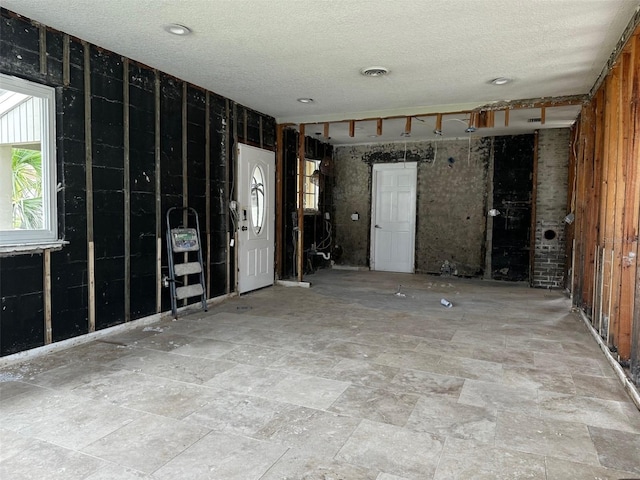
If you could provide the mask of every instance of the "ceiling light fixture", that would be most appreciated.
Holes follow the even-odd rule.
[[[513,80],[507,77],[498,77],[489,81],[489,83],[495,85],[499,86],[507,84],[512,82]]]
[[[360,71],[361,75],[368,77],[378,77],[387,75],[389,72],[388,68],[377,66],[372,66],[374,67],[369,67],[361,69]]]
[[[191,29],[183,25],[177,24],[169,24],[164,27],[164,30],[171,34],[179,36],[184,36],[188,35],[192,32]]]
[[[297,101],[301,103],[306,104],[314,103],[314,100],[311,98],[305,97],[302,97],[297,99]]]

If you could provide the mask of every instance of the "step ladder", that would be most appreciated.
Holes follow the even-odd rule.
[[[169,276],[168,281],[170,289],[172,316],[177,319],[177,301],[200,296],[203,311],[207,311],[206,288],[200,238],[200,229],[197,211],[190,207],[170,207],[166,213],[166,232],[167,252],[169,268]],[[173,212],[181,213],[181,225],[172,228],[171,216]],[[198,282],[189,284],[186,280],[197,276]],[[195,218],[195,222],[188,221]],[[176,257],[182,261],[176,261]]]

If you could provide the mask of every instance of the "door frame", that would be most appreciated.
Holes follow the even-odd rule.
[[[376,200],[378,192],[377,183],[377,177],[379,172],[384,171],[396,170],[409,168],[415,170],[415,187],[413,203],[414,208],[413,215],[413,225],[411,238],[412,264],[411,273],[415,273],[415,246],[417,222],[416,220],[417,204],[417,180],[418,162],[402,162],[400,163],[387,163],[373,164],[371,178],[372,182],[371,193],[370,237],[370,245],[369,258],[370,270],[376,270],[375,265],[375,243],[376,235],[375,228],[376,222]]]

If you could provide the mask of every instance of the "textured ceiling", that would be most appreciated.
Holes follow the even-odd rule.
[[[93,0],[2,0],[3,7],[208,89],[258,111],[274,116],[281,123],[302,123],[466,110],[498,101],[585,94],[591,89],[640,2],[631,0],[317,0]],[[184,37],[171,36],[162,29],[172,22],[190,27],[194,34]],[[391,70],[387,77],[369,78],[359,75],[362,67],[383,66]],[[570,125],[578,108],[566,109],[556,126]],[[513,83],[499,87],[487,83],[499,75],[514,78]],[[344,124],[331,124],[337,140],[344,131]],[[295,100],[300,97],[313,97],[314,103],[304,105]],[[402,130],[399,124],[384,131]]]

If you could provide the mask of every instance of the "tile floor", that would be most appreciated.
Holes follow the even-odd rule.
[[[569,313],[569,301],[559,292],[529,289],[521,285],[424,276],[333,270],[308,276],[312,289],[273,287],[219,304],[206,313],[194,312],[175,321],[170,319],[4,368],[0,373],[0,479],[42,479],[158,479],[276,480],[530,479],[565,480],[640,478],[640,414],[620,387],[609,365],[577,315]],[[439,305],[442,296],[454,302],[450,310]]]

